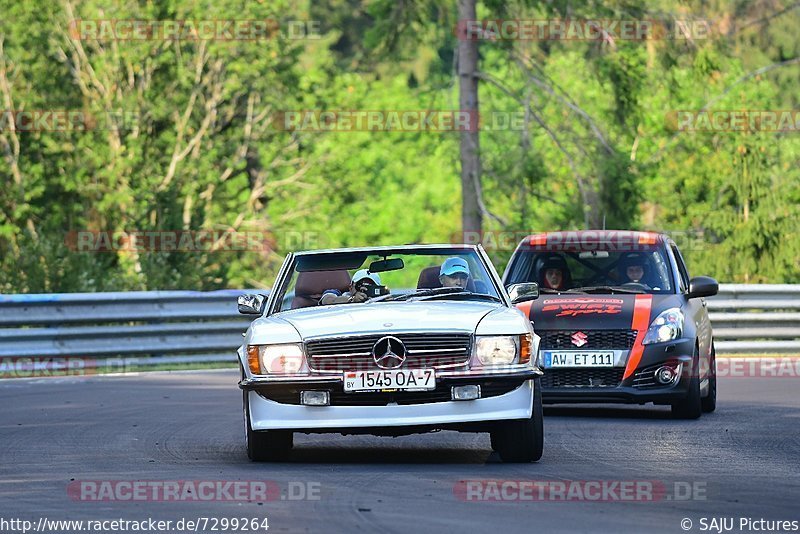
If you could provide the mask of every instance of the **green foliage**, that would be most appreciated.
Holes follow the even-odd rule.
[[[295,110],[457,110],[458,104],[454,66],[456,5],[429,1],[350,0],[242,2],[233,0],[114,3],[98,0],[23,3],[1,0],[0,109],[79,110],[103,120],[109,112],[128,114],[119,128],[103,126],[86,131],[0,133],[0,292],[81,291],[269,286],[286,252],[294,249],[396,243],[453,241],[460,230],[459,134],[455,132],[284,131],[280,113]],[[800,138],[797,132],[679,132],[668,117],[677,110],[749,110],[798,109],[800,64],[788,64],[748,77],[753,70],[799,57],[797,9],[761,21],[781,9],[770,2],[687,1],[490,1],[478,4],[478,16],[485,19],[604,18],[707,19],[717,25],[711,39],[613,42],[557,41],[480,41],[480,105],[485,124],[481,139],[485,231],[520,233],[601,225],[662,230],[676,235],[694,274],[709,274],[727,282],[800,282],[800,239],[797,231],[800,200]],[[72,19],[264,19],[320,21],[320,38],[290,39],[285,34],[259,41],[74,40],[68,26]],[[69,247],[69,231],[135,230],[259,232],[267,246],[263,250],[174,252],[78,252]],[[490,252],[500,271],[510,254],[508,243]],[[513,126],[488,127],[493,116],[519,119]]]

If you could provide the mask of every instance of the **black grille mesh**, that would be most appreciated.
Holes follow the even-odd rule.
[[[548,350],[560,349],[569,350],[621,349],[629,349],[633,347],[637,334],[637,330],[560,330],[540,331],[535,332],[541,337],[540,348]],[[577,332],[581,332],[587,336],[587,343],[579,347],[574,344],[571,338]]]
[[[617,387],[621,383],[624,372],[624,368],[581,368],[577,369],[547,369],[542,379],[542,388],[579,387],[597,387],[610,388]]]

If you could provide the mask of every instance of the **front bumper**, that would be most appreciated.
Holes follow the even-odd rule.
[[[686,378],[682,378],[676,385],[668,387],[648,390],[640,390],[633,387],[621,386],[614,388],[560,388],[542,389],[543,399],[544,404],[569,403],[613,403],[644,404],[648,403],[661,404],[670,404],[685,398],[688,392],[688,382]]]
[[[625,367],[616,368],[621,382],[613,387],[608,386],[594,387],[588,384],[554,387],[550,384],[556,381],[549,377],[544,380],[542,390],[543,402],[547,404],[564,403],[589,403],[670,404],[686,397],[692,375],[695,371],[693,365],[694,339],[680,339],[672,342],[654,344],[645,346],[639,363],[631,376],[622,379]],[[673,385],[663,386],[644,381],[640,378],[656,368],[667,363],[672,364],[683,363],[681,379]],[[551,369],[545,369],[545,377],[548,373],[559,372]],[[701,376],[701,389],[705,382]],[[627,365],[627,356],[623,363]]]
[[[542,374],[537,370],[526,371],[503,374],[464,374],[457,376],[441,376],[437,372],[437,389],[429,396],[434,397],[441,390],[449,392],[452,385],[476,384],[499,391],[496,386],[505,384],[505,392],[469,401],[438,400],[434,398],[424,399],[424,393],[414,393],[420,402],[414,402],[399,393],[393,398],[379,397],[385,394],[361,393],[345,394],[341,391],[341,378],[329,377],[323,380],[283,381],[278,389],[275,383],[245,379],[239,384],[249,397],[251,427],[256,430],[340,431],[355,429],[412,427],[445,428],[503,420],[531,418],[534,390],[534,379]],[[287,402],[278,402],[266,397],[281,398],[277,396],[301,390],[325,389],[332,392],[332,406],[306,406],[294,403],[289,397],[281,397]],[[335,405],[336,399],[363,400],[363,404]],[[371,398],[378,402],[370,404]]]

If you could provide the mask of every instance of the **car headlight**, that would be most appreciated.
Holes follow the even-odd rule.
[[[657,316],[652,322],[642,342],[644,344],[660,343],[670,341],[681,337],[683,333],[684,319],[684,315],[680,308],[669,308]]]
[[[485,336],[477,338],[476,347],[476,355],[479,361],[483,365],[497,365],[514,363],[517,356],[517,343],[516,336]]]
[[[298,344],[276,344],[272,345],[247,345],[248,363],[250,370],[253,374],[294,374],[300,372],[305,371],[305,359],[302,347]]]

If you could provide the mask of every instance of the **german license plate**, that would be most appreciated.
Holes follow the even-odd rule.
[[[613,367],[614,363],[614,351],[606,351],[602,352],[598,351],[587,352],[573,351],[545,351],[544,356],[544,360],[545,368],[580,367]]]
[[[344,372],[344,391],[349,393],[356,392],[397,391],[420,391],[436,389],[434,369],[420,369],[416,370],[397,370]]]

